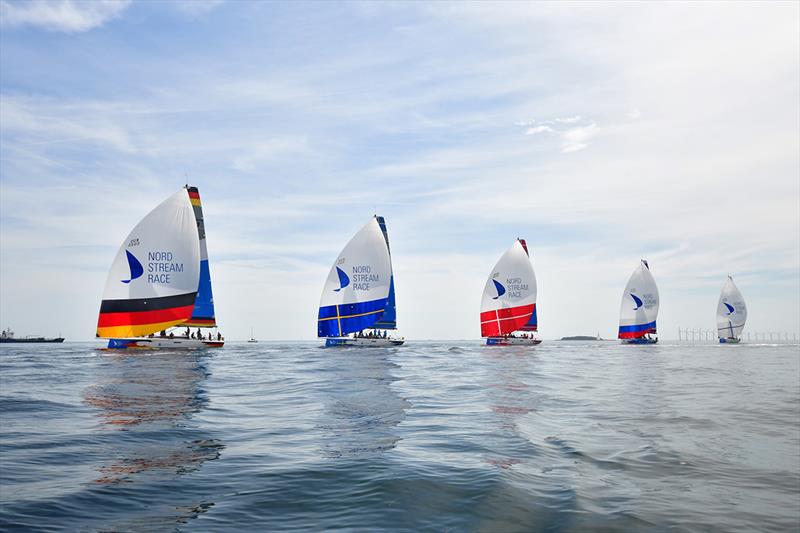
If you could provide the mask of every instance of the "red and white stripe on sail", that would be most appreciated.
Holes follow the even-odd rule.
[[[537,288],[535,276],[524,240],[518,240],[500,258],[487,279],[483,294],[480,317],[481,323],[481,336],[488,337],[504,335],[527,327],[535,311]]]

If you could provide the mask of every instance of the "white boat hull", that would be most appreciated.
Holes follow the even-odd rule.
[[[405,341],[401,338],[368,338],[336,337],[330,337],[326,339],[326,347],[382,347],[401,346]]]
[[[533,338],[507,337],[487,337],[486,344],[490,346],[524,345],[531,346],[541,344],[542,340]]]
[[[181,337],[136,337],[134,338],[109,339],[108,349],[194,349],[217,348],[224,346],[224,341],[196,339]]]

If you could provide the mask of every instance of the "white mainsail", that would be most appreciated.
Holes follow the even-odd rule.
[[[659,296],[657,287],[646,260],[642,260],[631,276],[626,286],[621,299],[619,338],[625,339],[642,337],[647,334],[656,332],[656,323],[659,307]]]
[[[523,242],[518,239],[500,258],[489,275],[483,292],[480,317],[482,337],[504,335],[520,329],[527,324],[534,312],[537,293],[537,287],[535,274]]]
[[[326,280],[321,297],[318,319],[318,337],[335,337],[358,331],[371,326],[380,319],[386,307],[392,276],[392,269],[388,246],[378,222],[377,218],[372,218],[346,245],[335,261]]]
[[[738,288],[733,281],[732,277],[729,275],[722,289],[718,303],[717,314],[717,329],[719,338],[723,339],[730,338],[739,338],[741,334],[745,324],[747,316],[747,309],[742,295]]]

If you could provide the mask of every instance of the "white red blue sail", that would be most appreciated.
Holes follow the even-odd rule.
[[[636,339],[657,331],[656,321],[659,307],[659,297],[657,287],[646,260],[642,260],[629,279],[622,296],[620,311],[620,321],[618,337],[622,339]]]
[[[488,277],[483,293],[480,316],[481,328],[481,336],[492,337],[509,334],[515,331],[536,331],[538,325],[536,318],[536,302],[537,288],[535,274],[528,255],[527,246],[524,240],[518,239],[500,258]]]

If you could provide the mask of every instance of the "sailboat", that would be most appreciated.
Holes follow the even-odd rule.
[[[536,307],[537,285],[534,271],[530,259],[525,239],[517,239],[511,247],[500,258],[488,277],[483,293],[480,316],[482,336],[487,338],[486,345],[536,345],[542,342],[534,337],[532,333],[538,330]],[[518,331],[527,332],[515,335]]]
[[[657,332],[656,321],[659,308],[659,299],[658,290],[654,279],[650,271],[648,262],[643,259],[632,274],[626,286],[622,296],[620,311],[619,339],[626,344],[654,344],[658,341],[657,337],[650,337]]]
[[[717,314],[717,327],[719,342],[725,344],[735,344],[740,342],[740,337],[746,321],[747,315],[747,309],[742,295],[738,288],[733,281],[732,277],[729,275],[722,289],[718,303]]]
[[[251,338],[246,342],[251,343],[257,343],[258,341],[259,340],[255,339],[253,332],[253,328],[251,326]]]
[[[201,202],[198,189],[187,185],[166,199],[141,220],[123,242],[112,264],[105,286],[98,320],[96,337],[109,339],[108,348],[120,349],[133,348],[191,348],[222,347],[224,342],[220,334],[205,333],[200,328],[216,328],[216,324]],[[197,332],[191,331],[191,327],[197,327]]]
[[[341,252],[332,266],[324,286],[320,302],[318,317],[318,337],[326,338],[326,347],[343,346],[396,346],[404,344],[404,339],[390,335],[389,331],[396,329],[396,312],[394,283],[387,229],[384,218],[376,215],[354,235]]]

